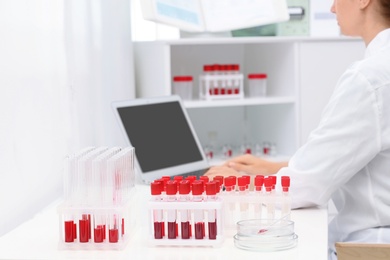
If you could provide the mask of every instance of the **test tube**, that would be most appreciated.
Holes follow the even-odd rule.
[[[73,215],[69,214],[67,215],[65,215],[64,228],[64,241],[68,243],[70,242],[74,242],[74,241],[77,237],[76,224],[73,219]]]
[[[262,198],[263,194],[262,191],[262,187],[264,183],[264,176],[262,175],[256,175],[254,181],[254,185],[255,195],[256,193],[259,197],[260,195],[260,202],[255,204],[254,207],[255,218],[261,219],[262,215]]]
[[[227,93],[227,89],[229,78],[229,66],[226,64],[222,64],[224,65],[220,65],[221,75],[223,75],[224,79],[221,80],[220,89],[220,93],[221,95],[225,95]]]
[[[178,233],[177,230],[177,221],[176,223],[177,217],[176,210],[174,209],[169,209],[168,211],[167,209],[167,213],[168,231],[167,229],[168,235],[168,239],[176,239]],[[173,202],[177,200],[176,198],[177,190],[177,185],[176,181],[172,180],[168,180],[166,184],[166,194],[167,202]]]
[[[247,185],[247,178],[243,176],[241,176],[237,178],[238,188],[239,196],[242,196],[240,197],[247,195],[247,190],[248,192]],[[245,202],[245,199],[240,198],[242,199],[238,200],[240,201],[240,219],[247,219],[248,213],[248,202]]]
[[[227,207],[225,209],[225,220],[229,225],[234,225],[235,223],[234,219],[235,209],[235,201],[233,200],[228,199]],[[235,192],[235,184],[236,178],[233,177],[235,176],[229,176],[225,178],[224,179],[225,194],[228,196],[234,196]]]
[[[283,197],[282,212],[282,218],[290,219],[291,205],[291,203],[289,193],[290,181],[290,177],[288,176],[283,176],[281,177],[282,193]]]
[[[195,211],[194,209],[194,227],[195,239],[204,239],[205,235],[204,214],[203,210],[196,209]],[[204,186],[203,181],[197,180],[192,183],[192,201],[196,203],[199,203],[203,201],[203,197],[202,195],[204,190]]]
[[[230,145],[227,144],[223,146],[222,149],[222,154],[223,154],[225,159],[231,158],[233,155],[233,151]]]
[[[190,218],[190,213],[188,209],[183,209],[180,211],[181,221],[181,238],[184,239],[189,239],[191,234],[190,230],[191,230],[189,218]],[[179,185],[179,201],[184,202],[188,202],[190,199],[190,195],[189,197],[190,191],[190,181],[188,180],[182,180]]]
[[[219,95],[220,93],[220,89],[222,84],[222,80],[214,80],[214,85],[212,89],[212,94],[215,95]],[[219,64],[215,64],[213,65],[212,66],[213,74],[216,75],[221,75],[221,66]]]
[[[240,92],[240,81],[237,79],[236,78],[233,82],[233,94],[239,94]],[[234,75],[238,75],[239,73],[240,68],[239,64],[233,64],[233,66],[232,70],[233,70],[232,74]]]
[[[272,178],[268,178],[271,176],[268,176],[268,177],[264,179],[265,193],[266,204],[267,214],[267,219],[271,221],[275,218],[275,210],[274,199],[274,195],[272,192],[272,188],[273,182]]]
[[[213,90],[216,83],[208,77],[214,75],[214,67],[211,65],[205,65],[204,64],[203,69],[204,76],[206,76],[203,82],[201,93],[200,97],[201,96],[205,96],[208,94],[210,94],[211,95]]]
[[[208,210],[208,231],[209,239],[211,240],[215,240],[217,235],[217,224],[216,213],[216,209],[212,209]],[[214,201],[216,200],[217,188],[217,183],[214,181],[213,181],[206,183],[206,187],[205,185],[206,191],[207,201]]]
[[[221,190],[223,186],[224,177],[222,176],[215,176],[213,179],[214,182],[215,180],[216,184],[216,191],[218,194]]]
[[[153,218],[154,234],[154,238],[157,239],[162,239],[164,235],[163,209],[154,209],[153,212]],[[155,202],[161,202],[162,200],[161,195],[162,185],[163,185],[161,181],[155,181],[150,184],[151,192],[152,197]]]
[[[82,214],[80,219],[79,220],[79,242],[81,243],[85,243],[89,242],[90,237],[90,215],[88,214]]]

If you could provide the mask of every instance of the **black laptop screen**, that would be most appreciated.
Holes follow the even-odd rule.
[[[136,156],[139,164],[143,172],[147,172],[188,163],[200,161],[203,159],[180,104],[177,102],[167,102],[165,103],[140,105],[136,106],[118,108],[119,115],[122,121],[131,144],[135,149]]]

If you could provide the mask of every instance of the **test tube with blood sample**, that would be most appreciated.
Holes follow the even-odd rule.
[[[189,239],[191,235],[190,216],[190,211],[187,209],[182,209],[180,210],[181,222],[181,238],[184,239]],[[189,202],[190,200],[190,189],[191,189],[189,180],[182,180],[179,184],[179,201],[184,202]]]
[[[153,212],[153,218],[154,234],[154,238],[157,239],[162,239],[164,235],[164,229],[163,210],[161,209],[154,209]],[[161,194],[162,192],[162,187],[163,183],[160,181],[155,181],[150,184],[151,192],[152,197],[154,201],[159,202],[163,201],[162,200]]]
[[[205,234],[204,213],[202,209],[198,209],[194,210],[194,227],[195,239],[204,239],[205,235]],[[195,180],[192,184],[192,201],[195,203],[201,203],[203,200],[203,196],[204,186],[203,181],[199,180]]]
[[[216,209],[211,209],[209,210],[208,211],[208,231],[209,239],[211,240],[215,240],[217,236],[217,222]],[[217,190],[217,184],[214,180],[210,182],[206,183],[206,200],[209,201],[216,201],[217,197],[216,198]]]
[[[177,235],[178,235],[177,226],[177,213],[175,209],[170,209],[168,210],[167,211],[167,218],[168,226],[167,231],[168,235],[168,239],[176,239]],[[166,184],[166,201],[167,203],[176,201],[177,187],[177,182],[173,180],[168,180]]]

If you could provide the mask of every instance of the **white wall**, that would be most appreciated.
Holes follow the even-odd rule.
[[[112,114],[109,104],[112,100],[133,98],[135,94],[134,89],[130,13],[130,0],[0,0],[0,236],[24,221],[29,219],[44,207],[60,197],[62,193],[62,182],[63,160],[66,155],[88,145],[105,145],[122,144],[122,140]]]

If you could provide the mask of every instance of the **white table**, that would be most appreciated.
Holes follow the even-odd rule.
[[[297,248],[275,252],[255,252],[239,249],[234,246],[233,236],[227,235],[221,247],[190,247],[168,246],[151,246],[148,242],[148,210],[145,204],[149,198],[149,187],[145,185],[136,185],[137,202],[137,225],[126,248],[120,251],[110,250],[106,251],[92,250],[58,250],[59,232],[59,219],[56,209],[58,201],[34,217],[0,238],[0,259],[127,259],[141,259],[172,260],[181,259],[185,260],[198,259],[222,260],[231,259],[256,259],[268,260],[272,259],[289,260],[327,260],[327,231],[328,217],[326,208],[311,208],[292,211],[291,219],[295,222],[295,233],[299,236]]]

